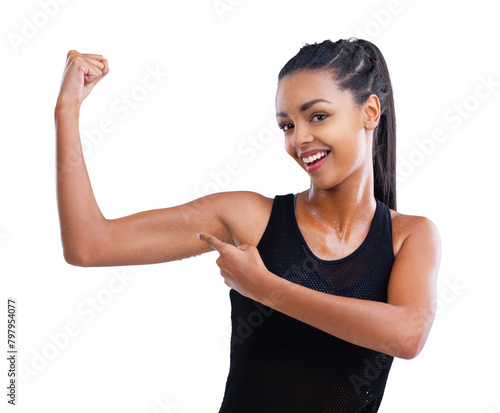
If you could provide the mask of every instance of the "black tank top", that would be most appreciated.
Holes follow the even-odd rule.
[[[219,413],[276,413],[377,412],[382,399],[387,379],[393,360],[392,356],[349,343],[246,297],[231,289],[229,293],[232,307],[231,317],[232,327],[230,365],[224,396]],[[312,253],[302,236],[295,217],[295,194],[275,195],[269,222],[257,248],[268,270],[285,279],[312,289],[335,295],[383,302],[387,302],[387,287],[394,259],[392,240],[392,222],[389,208],[378,199],[375,214],[365,240],[352,254],[337,260],[323,260]]]

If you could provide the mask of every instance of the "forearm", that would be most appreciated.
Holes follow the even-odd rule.
[[[260,301],[264,304],[276,310],[348,342],[394,356],[408,359],[416,356],[420,350],[423,337],[430,326],[426,325],[427,316],[418,317],[403,308],[386,303],[351,298],[333,295],[313,290],[288,281],[272,274]]]
[[[66,261],[78,261],[84,259],[87,250],[92,242],[93,230],[104,223],[105,219],[100,210],[95,199],[84,160],[79,131],[79,106],[75,105],[59,104],[59,101],[54,111],[56,135],[57,194],[57,199],[63,248]]]

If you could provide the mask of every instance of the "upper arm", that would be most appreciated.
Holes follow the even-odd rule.
[[[403,243],[395,259],[391,273],[388,289],[388,303],[401,308],[407,318],[407,329],[401,332],[400,341],[409,340],[412,357],[416,356],[421,350],[427,338],[434,319],[437,301],[436,294],[436,285],[441,256],[441,242],[438,230],[434,223],[429,219],[424,217],[412,217],[413,221],[410,226],[409,233]]]
[[[144,211],[120,218],[107,220],[90,234],[82,255],[81,262],[75,265],[90,266],[111,266],[149,264],[178,260],[214,250],[209,245],[196,237],[196,232],[205,232],[213,235],[222,241],[233,244],[232,229],[226,223],[236,216],[242,204],[252,203],[252,199],[260,195],[247,191],[235,191],[210,194],[184,204],[167,208]]]

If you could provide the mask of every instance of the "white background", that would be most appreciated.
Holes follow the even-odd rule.
[[[218,412],[229,367],[230,308],[228,292],[215,263],[217,252],[181,261],[154,265],[98,268],[73,267],[63,260],[55,188],[55,143],[53,111],[68,50],[103,54],[110,62],[110,74],[99,83],[83,105],[80,127],[90,179],[99,206],[107,219],[182,204],[212,191],[253,190],[269,197],[307,189],[308,177],[284,151],[282,135],[274,126],[274,98],[279,70],[304,43],[357,36],[378,44],[388,63],[395,92],[398,133],[398,212],[429,217],[440,229],[443,251],[439,280],[439,312],[423,353],[411,361],[395,359],[380,412],[500,412],[498,338],[499,313],[498,220],[499,137],[497,126],[500,84],[497,16],[490,1],[477,0],[466,7],[455,1],[275,1],[213,0],[121,2],[32,0],[1,5],[1,148],[0,283],[4,325],[1,334],[4,350],[6,342],[6,297],[14,297],[18,304],[18,405],[12,412]],[[165,73],[147,93],[140,87],[149,69]],[[238,162],[240,172],[226,180],[216,179],[231,160]],[[0,372],[2,386],[1,411],[6,407],[7,361]],[[440,128],[447,138],[431,145],[432,135]],[[132,96],[134,107],[125,113],[124,95]],[[261,139],[251,153],[250,138]],[[89,299],[96,299],[99,310],[91,308]],[[490,90],[480,85],[489,78]]]

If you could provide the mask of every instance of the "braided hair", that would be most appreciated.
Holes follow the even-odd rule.
[[[367,40],[352,38],[335,41],[326,40],[321,43],[307,44],[302,47],[296,55],[287,62],[278,74],[278,82],[284,77],[303,70],[322,71],[327,71],[333,76],[340,90],[349,90],[353,96],[355,104],[359,107],[363,105],[370,95],[374,94],[378,97],[381,107],[381,114],[378,124],[374,131],[373,154],[374,182],[374,193],[375,197],[392,209],[396,210],[396,128],[393,92],[388,69],[384,58],[378,47]]]

